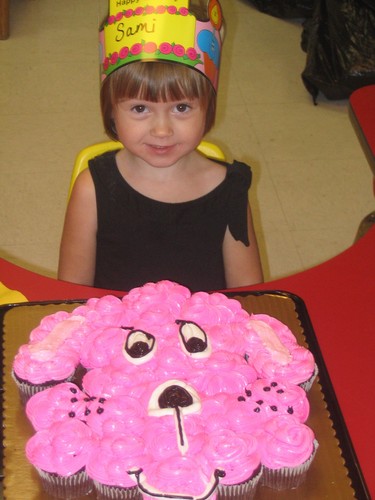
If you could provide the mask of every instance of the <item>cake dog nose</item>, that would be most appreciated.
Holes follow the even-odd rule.
[[[170,379],[155,388],[149,400],[148,409],[149,416],[157,416],[174,415],[179,408],[184,415],[200,412],[201,407],[201,402],[198,394],[194,388],[181,380]]]
[[[168,408],[187,407],[193,404],[193,399],[191,394],[184,388],[178,385],[171,385],[164,390],[160,395],[158,399],[160,409],[161,408]]]

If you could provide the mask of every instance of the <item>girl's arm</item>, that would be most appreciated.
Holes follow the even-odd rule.
[[[58,272],[58,279],[84,285],[93,285],[95,269],[96,248],[97,216],[95,189],[89,170],[85,169],[77,178],[73,188],[66,212],[65,220],[60,247],[60,252]]]
[[[231,234],[229,228],[227,228],[223,244],[223,253],[226,283],[227,288],[232,288],[250,285],[263,282],[263,275],[260,257],[255,233],[251,213],[249,205],[248,208],[248,237],[251,245],[247,246],[242,242],[235,240]]]

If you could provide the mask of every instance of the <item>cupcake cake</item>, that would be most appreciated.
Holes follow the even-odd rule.
[[[261,485],[277,489],[296,488],[303,480],[318,447],[313,432],[305,423],[309,413],[308,393],[301,387],[312,378],[314,359],[305,347],[299,346],[291,331],[276,319],[266,315],[249,315],[237,301],[219,293],[190,293],[186,288],[164,280],[134,289],[121,299],[110,296],[90,300],[70,313],[59,313],[47,318],[31,333],[29,345],[22,346],[14,362],[14,373],[25,378],[36,393],[27,401],[26,413],[36,432],[26,446],[26,457],[38,471],[45,489],[49,494],[62,498],[73,498],[94,490],[97,498],[105,500],[162,499],[247,500],[253,498]],[[78,367],[84,367],[84,375],[79,384],[68,380]],[[55,381],[51,387],[46,387],[49,380]]]

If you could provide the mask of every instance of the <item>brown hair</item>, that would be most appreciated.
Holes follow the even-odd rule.
[[[209,80],[199,72],[181,64],[156,61],[136,62],[123,66],[107,77],[102,84],[100,97],[102,116],[106,133],[111,139],[118,140],[113,120],[113,109],[120,100],[137,98],[153,102],[165,102],[170,100],[175,101],[198,98],[201,106],[206,112],[206,120],[204,133],[208,132],[214,124],[216,108],[216,94]]]

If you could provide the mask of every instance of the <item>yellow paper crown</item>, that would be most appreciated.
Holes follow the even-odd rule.
[[[207,0],[207,18],[200,21],[189,9],[189,0],[109,0],[109,15],[100,32],[101,60],[102,79],[120,67],[136,61],[151,61],[156,60],[180,63],[200,71],[210,80],[215,90],[217,89],[222,41],[221,36],[221,30],[223,21],[221,7],[218,0]]]

